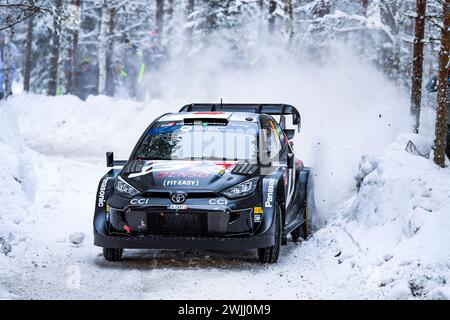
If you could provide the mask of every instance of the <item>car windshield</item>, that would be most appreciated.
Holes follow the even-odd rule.
[[[258,142],[257,138],[258,134],[258,125],[255,123],[234,121],[232,122],[216,122],[209,121],[196,121],[191,124],[187,125],[182,121],[166,121],[158,122],[151,127],[145,134],[145,136],[134,155],[134,159],[169,160],[216,160],[257,161]]]

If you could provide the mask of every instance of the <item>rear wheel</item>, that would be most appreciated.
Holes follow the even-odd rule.
[[[305,240],[306,240],[309,235],[310,230],[309,232],[308,214],[308,210],[306,206],[302,209],[305,221],[295,229],[291,232],[291,234],[293,242],[299,242],[301,238]]]
[[[274,216],[275,230],[275,242],[273,246],[264,248],[258,248],[258,258],[261,263],[276,263],[278,260],[282,239],[282,224],[281,209],[277,203]]]
[[[111,248],[103,248],[103,255],[106,260],[111,261],[117,261],[121,259],[123,253],[123,249]]]

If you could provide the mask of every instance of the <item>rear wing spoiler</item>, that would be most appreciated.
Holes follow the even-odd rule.
[[[238,103],[232,104],[224,104],[220,103],[216,104],[198,103],[200,104],[194,103],[186,105],[179,110],[179,112],[214,112],[218,111],[231,112],[243,112],[263,114],[276,115],[280,115],[282,120],[281,119],[280,123],[283,129],[285,129],[285,124],[284,115],[292,116],[292,124],[296,126],[300,132],[301,122],[301,117],[299,112],[296,108],[291,105],[283,104],[242,104]]]

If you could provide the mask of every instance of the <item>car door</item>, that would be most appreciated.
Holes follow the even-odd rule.
[[[281,167],[283,171],[283,179],[285,191],[285,208],[287,209],[291,204],[294,198],[295,182],[295,161],[293,168],[287,168],[287,159],[288,153],[292,152],[289,145],[288,141],[285,136],[280,126],[276,121],[270,119],[267,121],[268,137],[268,147],[272,156],[273,163],[278,163]],[[286,223],[289,224],[293,218],[290,212],[286,209]]]

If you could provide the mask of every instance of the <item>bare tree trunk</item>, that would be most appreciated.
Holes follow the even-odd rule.
[[[258,41],[261,41],[261,39],[263,32],[263,28],[265,12],[264,7],[264,0],[258,0],[259,13],[258,26]]]
[[[104,0],[102,4],[100,22],[99,44],[98,59],[99,74],[98,91],[99,94],[105,94],[106,89],[107,67],[107,49],[108,43],[107,39],[108,17],[108,10],[107,5],[105,0]]]
[[[8,31],[8,35],[6,35],[5,44],[5,51],[4,55],[5,59],[4,68],[3,73],[4,71],[4,83],[5,87],[4,94],[4,99],[6,100],[10,94],[11,88],[11,81],[10,77],[11,73],[11,37]]]
[[[168,22],[166,22],[167,27],[168,25],[167,35],[170,35],[172,31],[172,22],[174,10],[174,1],[172,0],[168,0],[167,18]]]
[[[189,24],[193,24],[191,23],[193,22],[193,18],[192,15],[194,11],[195,5],[195,1],[193,0],[188,0],[188,2],[186,8],[186,19]],[[187,44],[189,48],[192,46],[193,28],[193,27],[194,26],[190,25],[189,26],[186,30],[186,34]]]
[[[414,132],[418,133],[420,115],[423,71],[423,50],[424,46],[423,42],[425,26],[426,0],[417,0],[416,9],[417,16],[415,20],[415,33],[413,53],[412,75],[411,96],[410,112],[414,119]]]
[[[363,11],[365,16],[367,16],[367,12],[368,8],[369,0],[362,0]]]
[[[114,94],[115,87],[113,79],[112,69],[111,67],[113,63],[113,58],[115,50],[115,38],[114,36],[116,24],[116,17],[117,11],[115,7],[112,7],[109,12],[109,19],[108,42],[108,48],[106,61],[107,67],[107,73],[106,94],[111,96],[115,95]]]
[[[114,48],[114,42],[115,44],[114,37],[115,30],[116,24],[116,19],[117,9],[113,7],[113,8],[110,9],[109,28],[109,55],[112,55]]]
[[[24,78],[23,82],[24,90],[28,92],[30,91],[30,81],[32,65],[32,52],[33,30],[33,25],[34,15],[31,15],[28,19],[27,24],[26,47],[25,51],[24,72]],[[30,5],[34,2],[33,1],[29,1]]]
[[[439,59],[439,69],[437,83],[437,87],[438,105],[436,119],[436,129],[434,145],[434,162],[441,167],[445,167],[445,156],[447,137],[447,131],[446,124],[448,115],[447,114],[448,76],[448,58],[450,51],[450,34],[449,30],[450,24],[450,1],[445,0],[443,4],[443,28],[441,31],[441,43]]]
[[[292,0],[284,0],[284,8],[285,20],[286,34],[288,37],[288,44],[290,44],[294,34],[293,25],[293,11]]]
[[[163,27],[164,9],[164,0],[156,0],[156,11],[155,15],[156,25],[156,30],[158,34],[162,35]]]
[[[81,20],[81,14],[80,10],[81,0],[73,0],[72,3],[74,7],[75,13],[75,25],[72,31],[72,41],[70,53],[70,78],[68,86],[69,88],[69,93],[75,93],[77,86],[77,76],[76,69],[78,62],[78,47],[79,31],[79,27]]]
[[[174,9],[174,1],[172,0],[168,0],[168,7],[167,12],[168,18],[170,21],[173,17]]]
[[[400,32],[399,27],[400,26],[396,25],[396,29],[394,35],[393,33],[394,39],[393,38],[392,57],[392,79],[396,82],[394,83],[398,84],[400,80],[400,71],[401,63],[400,59],[401,55],[400,56],[401,45]]]
[[[272,33],[275,31],[275,25],[276,17],[275,13],[277,8],[277,2],[274,0],[270,0],[269,5],[269,15],[268,20],[269,32]]]
[[[48,86],[48,95],[52,95],[52,96],[56,95],[57,88],[58,70],[59,51],[60,43],[60,31],[59,16],[61,12],[62,0],[55,0],[56,11],[55,15],[53,19],[53,28],[52,41],[50,61],[50,70]]]

